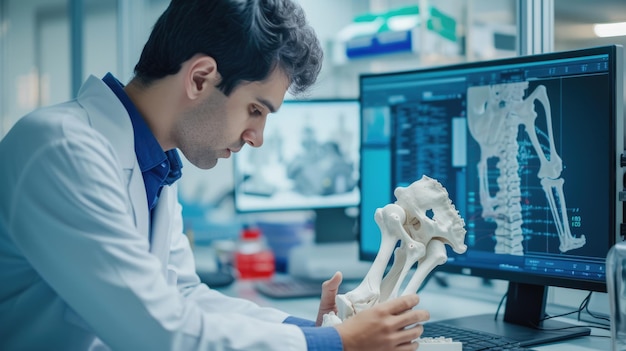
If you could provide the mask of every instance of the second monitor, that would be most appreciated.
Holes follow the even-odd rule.
[[[235,206],[238,213],[304,210],[314,210],[317,216],[316,227],[316,242],[345,241],[357,238],[353,223],[357,217],[345,216],[345,210],[359,206],[360,196],[359,186],[360,106],[358,100],[286,100],[277,113],[269,115],[265,127],[263,148],[246,147],[234,157],[235,191]]]

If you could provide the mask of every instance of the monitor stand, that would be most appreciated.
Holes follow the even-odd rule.
[[[542,285],[518,283],[509,282],[504,318],[496,320],[492,314],[479,315],[450,319],[442,322],[468,329],[478,329],[482,332],[498,335],[517,341],[524,347],[548,343],[583,336],[590,335],[591,329],[559,321],[551,320],[544,320],[547,291],[547,287]]]
[[[321,244],[343,242],[354,242],[358,239],[357,230],[357,222],[358,218],[357,213],[351,214],[351,210],[359,211],[354,208],[324,208],[315,210],[315,219],[314,223],[315,233],[315,243]]]

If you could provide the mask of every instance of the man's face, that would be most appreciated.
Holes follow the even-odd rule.
[[[212,89],[204,98],[184,112],[182,118],[176,126],[174,131],[177,146],[190,162],[201,169],[210,169],[216,165],[218,158],[229,158],[232,152],[238,152],[246,143],[258,148],[263,142],[263,132],[266,120],[268,114],[277,110],[282,103],[289,84],[287,77],[282,71],[277,69],[264,81],[241,84],[228,96],[224,95],[218,88]]]

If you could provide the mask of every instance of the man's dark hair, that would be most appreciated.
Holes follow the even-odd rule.
[[[216,61],[221,80],[217,87],[228,96],[238,84],[245,82],[262,81],[278,66],[290,79],[290,92],[298,95],[314,83],[321,68],[323,53],[314,31],[307,22],[303,10],[292,0],[172,0],[169,6],[157,21],[143,50],[139,61],[135,68],[135,77],[144,85],[150,85],[153,81],[178,72],[182,64],[193,56],[200,53],[213,57]]]

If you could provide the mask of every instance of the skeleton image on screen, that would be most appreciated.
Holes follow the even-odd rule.
[[[279,210],[311,210],[358,206],[360,199],[359,179],[360,175],[360,105],[358,100],[286,100],[280,109],[267,118],[264,132],[266,136],[263,148],[254,148],[246,147],[233,155],[233,161],[235,181],[234,196],[235,204],[237,212],[259,212]]]
[[[480,159],[478,166],[480,203],[482,207],[482,218],[495,222],[495,253],[518,255],[524,255],[522,243],[523,239],[522,225],[524,221],[521,202],[522,198],[518,159],[520,147],[516,139],[519,128],[522,125],[540,162],[536,176],[540,179],[540,183],[547,200],[560,242],[559,251],[564,252],[582,247],[586,242],[585,236],[574,237],[570,230],[563,188],[564,180],[561,176],[563,168],[562,161],[556,150],[552,127],[552,119],[549,99],[544,85],[539,85],[524,99],[525,93],[529,85],[528,81],[484,86],[470,87],[467,92],[467,112],[469,133],[480,144]],[[548,146],[548,155],[537,137],[537,103],[545,112]],[[489,176],[488,164],[494,160],[499,174],[494,185]],[[489,189],[497,189],[493,195]]]
[[[324,319],[325,326],[337,324],[361,311],[398,296],[417,292],[424,280],[435,267],[447,262],[446,243],[456,252],[463,253],[468,249],[464,242],[466,232],[464,221],[452,203],[445,188],[435,179],[423,175],[420,180],[414,182],[407,187],[396,187],[394,194],[398,201],[377,209],[374,216],[381,233],[381,243],[379,251],[369,271],[360,285],[350,292],[337,295],[336,301],[339,313],[327,314]],[[411,267],[417,262],[417,271],[409,278],[407,277]],[[393,265],[388,273],[384,274],[393,253]],[[400,288],[406,278],[410,279],[401,293]]]

